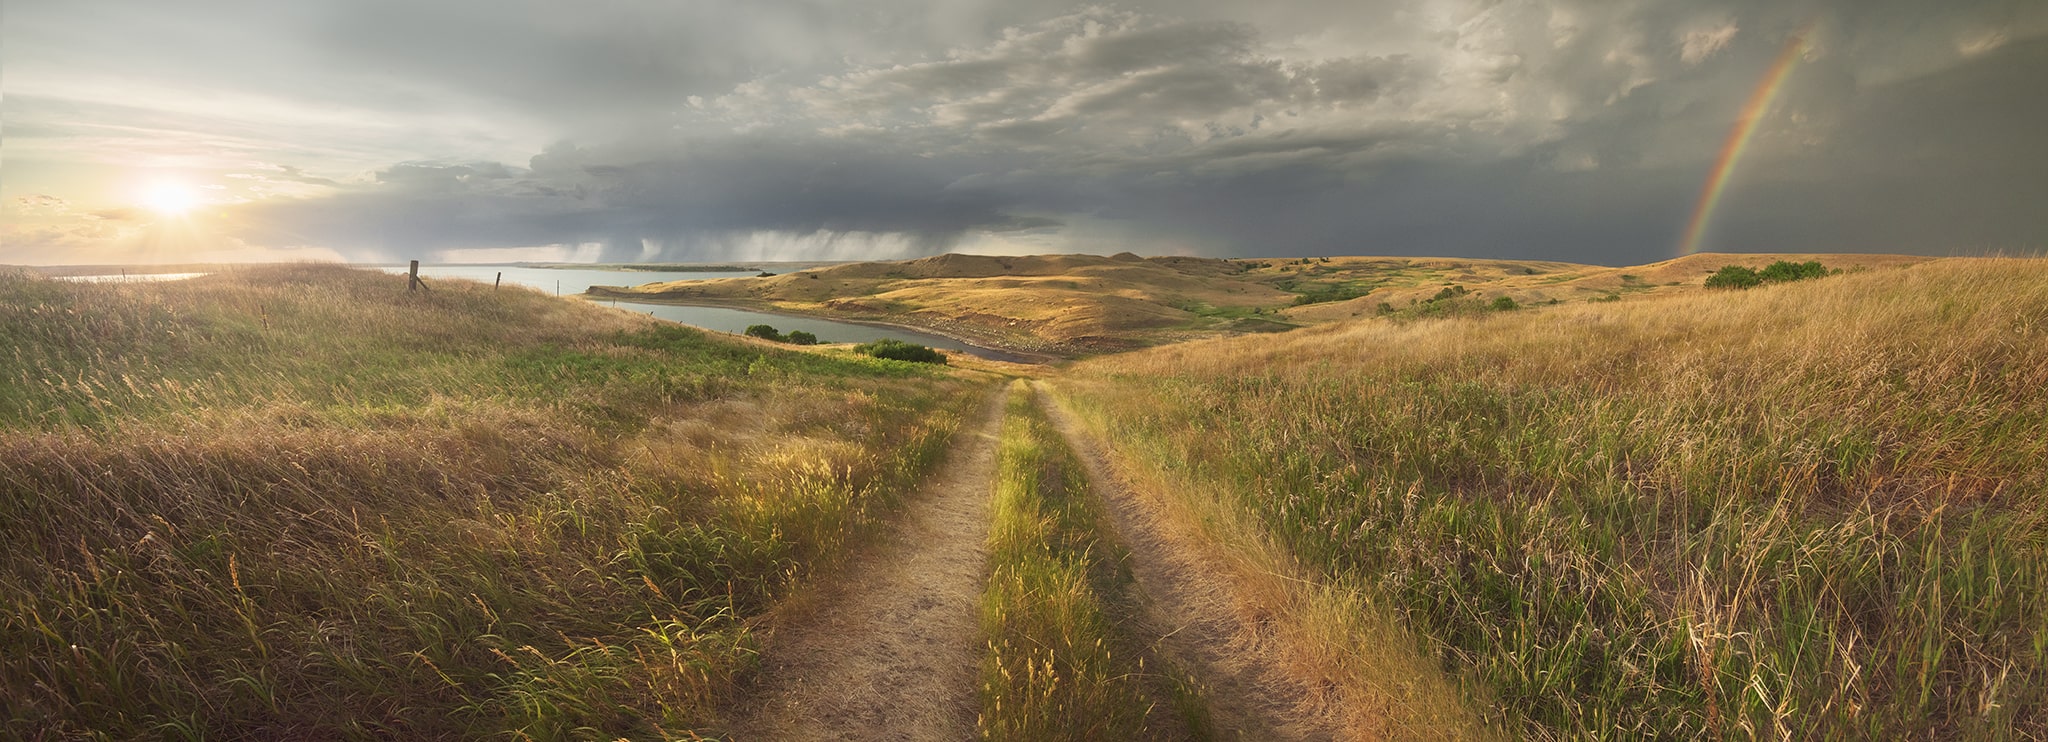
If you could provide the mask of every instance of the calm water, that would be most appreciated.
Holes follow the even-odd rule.
[[[136,273],[132,274],[53,276],[55,280],[92,283],[123,282],[153,282],[183,280],[208,275],[207,273]]]
[[[882,339],[893,339],[940,348],[964,351],[980,355],[988,350],[973,347],[949,338],[906,330],[795,316],[771,314],[734,308],[649,304],[607,300],[594,301],[627,310],[650,314],[656,317],[715,331],[740,333],[753,324],[769,324],[784,333],[800,330],[812,333],[825,343],[848,342],[865,342]]]
[[[719,307],[649,304],[603,299],[596,302],[709,330],[736,334],[755,324],[769,324],[784,333],[800,330],[812,333],[823,342],[866,342],[883,339],[894,339],[943,349],[956,350],[996,361],[1031,362],[1028,358],[996,350],[976,347],[946,337],[893,328]],[[421,266],[420,273],[431,284],[434,279],[469,279],[489,284],[502,271],[505,283],[529,286],[552,294],[558,290],[564,297],[580,294],[592,285],[629,286],[655,282],[754,276],[758,272],[692,272],[561,269],[485,265]],[[379,270],[404,275],[408,268],[379,266]]]
[[[502,271],[504,283],[527,286],[563,296],[582,295],[591,285],[630,286],[655,282],[725,278],[758,275],[757,271],[726,272],[627,271],[582,269],[559,269],[504,265],[422,265],[419,274],[431,284],[435,278],[455,278],[473,280],[488,284]],[[409,269],[405,266],[378,266],[377,269],[396,274],[405,274]]]

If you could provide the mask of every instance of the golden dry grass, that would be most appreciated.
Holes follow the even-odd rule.
[[[2038,260],[1951,259],[1740,292],[1705,292],[1451,319],[1338,323],[1282,335],[1187,344],[1084,363],[1064,386],[1164,476],[1196,483],[1330,580],[1359,580],[1374,601],[1393,608],[1444,665],[1496,698],[1502,724],[1532,737],[1759,736],[1790,738],[1954,737],[1991,739],[2048,735],[2048,469],[2048,263]]]
[[[1494,739],[1499,736],[1471,698],[1485,690],[1461,687],[1441,670],[1387,608],[1356,580],[1325,575],[1295,556],[1258,521],[1223,497],[1214,482],[1158,466],[1147,440],[1123,438],[1109,455],[1141,504],[1131,515],[1150,521],[1156,549],[1178,551],[1172,559],[1200,565],[1201,576],[1184,576],[1190,614],[1226,613],[1235,617],[1235,632],[1210,638],[1230,645],[1222,660],[1243,666],[1234,682],[1256,684],[1257,688],[1206,689],[1213,696],[1254,696],[1281,707],[1279,725],[1304,738],[1338,735],[1347,739],[1434,740]],[[1113,425],[1095,405],[1080,420],[1100,433]]]
[[[914,260],[829,266],[769,277],[683,282],[594,290],[603,295],[649,300],[746,304],[784,311],[909,324],[999,346],[1066,355],[1088,355],[1244,332],[1269,332],[1416,307],[1449,285],[1466,290],[1475,306],[1505,295],[1524,305],[1600,300],[1697,291],[1706,275],[1727,263],[1758,267],[1777,259],[1820,260],[1830,267],[1857,270],[1901,267],[1927,258],[1873,255],[1698,255],[1639,267],[1615,268],[1542,261],[1351,257],[1227,260],[1210,258],[1067,255],[1004,257],[949,254]]]
[[[813,568],[859,536],[935,459],[982,383],[892,362],[755,347],[536,292],[446,281],[417,296],[388,275],[333,267],[295,266],[245,270],[172,284],[88,285],[0,275],[0,539],[0,682],[8,736],[304,738],[393,737],[672,738],[709,723],[713,702],[751,662],[750,622]]]
[[[1203,303],[1242,308],[1286,302],[1291,296],[1272,287],[1232,278],[1244,269],[1222,260],[1192,259],[1173,260],[1073,255],[999,257],[950,254],[915,260],[834,266],[765,278],[646,285],[610,293],[642,299],[759,302],[782,310],[905,323],[1009,347],[1035,351],[1072,352],[1115,350],[1186,336],[1184,327],[1198,316],[1180,307]]]

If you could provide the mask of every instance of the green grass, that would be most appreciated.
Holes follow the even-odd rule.
[[[1302,270],[1301,275],[1287,274],[1268,278],[1266,282],[1278,289],[1296,294],[1290,306],[1303,306],[1322,303],[1345,301],[1369,295],[1378,289],[1390,287],[1411,287],[1442,282],[1448,273],[1440,270],[1405,267],[1376,266],[1367,270],[1351,269],[1341,271],[1353,277],[1330,280],[1305,280],[1300,276],[1316,276],[1340,272],[1335,267],[1320,266]]]
[[[1379,316],[1398,321],[1468,317],[1472,317],[1494,312],[1515,310],[1519,305],[1502,304],[1501,299],[1513,299],[1503,294],[1490,300],[1483,298],[1461,285],[1451,284],[1440,288],[1438,292],[1425,299],[1413,300],[1407,305],[1394,307],[1392,311],[1381,310]]]
[[[1167,677],[1146,675],[1142,654],[1122,625],[1132,616],[1131,581],[1120,546],[1101,534],[1106,525],[1092,498],[1082,466],[1031,399],[1030,389],[1019,381],[1011,389],[1001,440],[990,538],[991,574],[980,605],[983,630],[989,638],[981,669],[979,734],[989,740],[1072,740],[1156,738],[1166,709],[1155,708],[1148,699],[1145,683]],[[1190,684],[1181,683],[1173,704],[1199,728],[1201,702]]]
[[[1199,321],[1214,318],[1228,320],[1248,318],[1264,313],[1268,308],[1242,305],[1220,306],[1192,299],[1181,299],[1165,302],[1170,306],[1195,315],[1201,319],[1190,323],[1191,326],[1206,326],[1214,323]]]
[[[672,738],[712,724],[711,710],[753,660],[750,620],[859,535],[930,467],[978,395],[979,383],[908,364],[761,348],[536,292],[445,281],[417,296],[387,275],[332,267],[297,266],[246,270],[183,282],[93,286],[5,275],[0,282],[0,616],[0,686],[7,736],[163,737]]]
[[[1082,363],[1069,383],[1075,399],[1158,470],[1209,487],[1317,570],[1368,585],[1378,603],[1396,607],[1443,665],[1495,701],[1500,722],[1520,736],[1540,738],[1742,737],[2019,739],[2048,737],[2048,466],[2048,265],[2030,260],[1969,260],[1732,293],[1402,322],[1380,320],[1164,349]]]
[[[1298,284],[1283,282],[1282,288],[1297,293],[1292,305],[1298,306],[1350,300],[1367,295],[1384,284],[1384,281],[1344,281],[1340,282],[1310,282]]]

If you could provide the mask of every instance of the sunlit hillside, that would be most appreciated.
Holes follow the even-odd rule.
[[[1191,343],[1084,362],[1060,383],[1105,436],[1187,498],[1211,499],[1250,519],[1316,573],[1367,585],[1373,603],[1406,625],[1516,737],[1549,738],[2003,739],[2048,737],[2048,362],[2048,263],[2034,259],[1951,259],[1747,290],[1698,292],[1617,303],[1579,303],[1438,319],[1363,319],[1270,336]]]
[[[776,350],[532,291],[453,281],[410,295],[402,278],[375,272],[311,266],[247,269],[174,283],[73,284],[8,272],[0,278],[0,504],[0,737],[59,738],[678,738],[706,725],[755,657],[754,621],[803,577],[859,540],[932,465],[985,385],[921,364]]]
[[[918,326],[998,346],[1065,355],[1089,355],[1225,335],[1281,331],[1354,317],[1476,308],[1506,296],[1522,305],[1615,300],[1698,290],[1704,278],[1725,264],[1761,267],[1777,260],[1822,260],[1830,269],[1859,270],[1894,268],[1928,260],[1920,257],[1872,255],[1698,255],[1637,267],[1615,268],[1546,261],[1344,257],[1257,259],[1068,255],[1007,257],[950,254],[914,260],[847,264],[771,276],[595,288],[593,295],[637,300],[722,303]],[[1446,288],[1454,291],[1457,302],[1431,304]]]

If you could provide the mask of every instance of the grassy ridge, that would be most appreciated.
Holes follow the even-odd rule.
[[[975,398],[975,384],[902,363],[769,350],[533,292],[451,281],[414,297],[387,275],[327,267],[281,267],[162,284],[92,285],[1,275],[0,279],[0,571],[0,697],[8,698],[7,734],[197,737],[474,736],[504,734],[537,738],[674,737],[706,723],[712,698],[750,663],[747,620],[869,522],[933,462]]]
[[[1368,584],[1428,640],[1447,667],[1485,686],[1509,728],[1531,737],[1758,736],[1801,738],[2048,736],[2048,473],[2048,265],[2036,260],[1958,260],[1746,292],[1620,304],[1570,306],[1468,319],[1360,323],[1166,349],[1084,363],[1069,384],[1076,398],[1161,471],[1234,494],[1233,503],[1311,565]]]
[[[989,740],[1080,740],[1149,738],[1158,734],[1157,712],[1146,697],[1143,663],[1118,625],[1129,613],[1129,575],[1121,564],[1121,548],[1097,534],[1105,525],[1092,500],[1084,469],[1033,402],[1030,389],[1020,380],[1011,389],[1000,445],[990,544],[992,572],[980,606],[984,633],[990,637],[981,670],[979,734]]]

